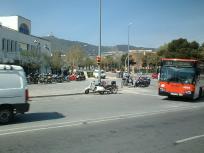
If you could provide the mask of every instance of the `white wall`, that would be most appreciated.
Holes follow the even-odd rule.
[[[0,17],[0,22],[2,25],[3,26],[13,29],[18,31],[18,16],[8,16],[4,17]]]
[[[30,35],[31,33],[31,21],[23,17],[19,16],[7,16],[3,17],[0,17],[0,22],[2,25],[3,26],[7,27],[14,30],[19,31],[19,28],[22,23],[24,23],[28,26],[29,32]]]

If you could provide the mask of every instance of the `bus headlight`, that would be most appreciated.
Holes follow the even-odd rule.
[[[160,87],[163,88],[165,87],[165,84],[161,84]]]
[[[164,92],[165,90],[165,88],[160,88],[162,87],[159,88],[161,92]]]

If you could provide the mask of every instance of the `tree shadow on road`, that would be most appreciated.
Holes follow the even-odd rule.
[[[31,122],[43,121],[47,120],[51,120],[60,119],[66,117],[62,114],[57,112],[41,112],[37,113],[31,113],[20,115],[16,115],[12,124],[26,123]]]

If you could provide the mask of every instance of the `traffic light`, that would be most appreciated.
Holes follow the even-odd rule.
[[[101,57],[99,56],[96,57],[97,64],[100,64],[101,60]]]

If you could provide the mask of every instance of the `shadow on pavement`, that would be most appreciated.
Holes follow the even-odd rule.
[[[163,100],[170,101],[174,101],[183,102],[196,103],[200,103],[204,102],[204,97],[194,100],[189,99],[180,97],[165,97],[167,98],[163,98]]]
[[[30,96],[31,100],[34,98],[43,98],[52,97],[56,97],[69,96],[79,95],[83,95],[85,93],[71,93],[69,94],[63,94],[53,95],[49,95],[35,96]]]
[[[199,99],[194,102],[200,103],[204,102],[204,97],[203,97]]]
[[[120,95],[124,93],[117,92],[116,94],[109,94],[107,93],[101,94],[97,92],[95,93],[91,92],[88,94],[84,94],[86,95],[90,95],[103,96],[116,95]]]
[[[14,124],[24,123],[33,122],[40,121],[51,120],[60,119],[66,117],[62,114],[57,112],[41,112],[39,113],[31,113],[20,115],[16,115],[13,122],[11,123]]]

